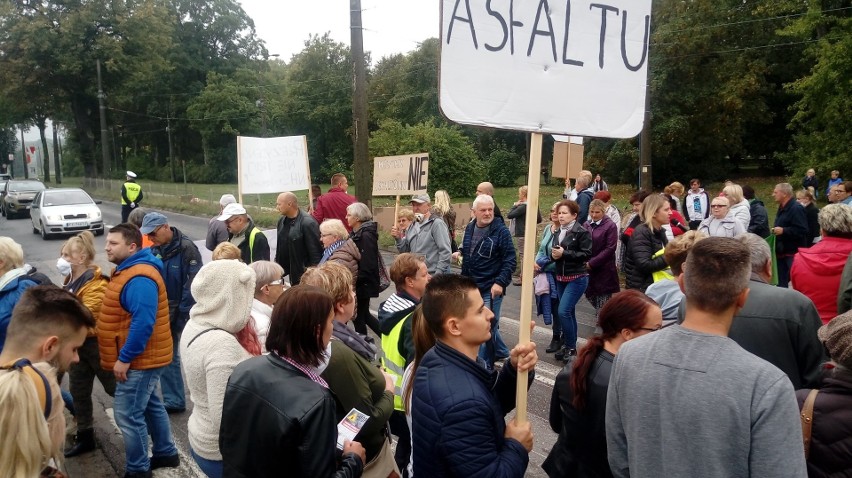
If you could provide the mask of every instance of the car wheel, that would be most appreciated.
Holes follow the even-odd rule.
[[[32,233],[34,234],[38,234],[39,232],[39,230],[33,225],[32,229]]]
[[[40,222],[41,231],[41,236],[43,239],[44,240],[48,240],[51,236],[50,234],[46,232],[46,229],[43,223]]]
[[[104,233],[105,228],[103,227],[95,231],[94,235],[97,236],[102,236]]]
[[[0,207],[0,215],[1,213],[3,217],[7,217],[6,216],[5,204],[1,206]]]

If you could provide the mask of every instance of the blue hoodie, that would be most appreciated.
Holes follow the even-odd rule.
[[[126,341],[119,354],[118,359],[124,363],[130,363],[145,350],[154,328],[158,306],[158,286],[154,281],[146,277],[138,276],[129,280],[122,289],[120,296],[120,305],[131,314],[130,330]],[[145,248],[127,258],[116,267],[116,271],[124,270],[139,264],[147,264],[156,268],[158,272],[162,275],[163,267],[162,261],[154,256],[149,248]]]
[[[11,320],[12,310],[25,290],[38,284],[25,275],[22,275],[13,279],[0,290],[0,350],[1,352],[5,343],[7,329]]]

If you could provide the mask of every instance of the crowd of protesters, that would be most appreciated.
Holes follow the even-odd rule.
[[[530,424],[510,418],[521,371],[532,386],[538,355],[534,342],[506,345],[499,334],[500,310],[507,288],[523,279],[517,273],[526,221],[541,223],[541,215],[529,210],[526,186],[504,219],[495,202],[493,185],[481,182],[461,239],[456,237],[456,213],[445,191],[414,196],[390,229],[399,253],[388,269],[378,248],[378,227],[368,206],[348,194],[346,177],[338,174],[305,212],[290,191],[278,195],[277,251],[272,258],[267,240],[232,194],[221,197],[219,214],[210,220],[206,245],[214,259],[203,266],[198,248],[160,212],[135,207],[127,221],[108,230],[105,253],[116,268],[108,275],[97,266],[93,236],[86,231],[67,240],[60,249],[61,288],[24,266],[22,247],[0,236],[0,477],[62,476],[63,459],[95,450],[91,390],[96,377],[114,400],[115,421],[124,440],[125,478],[150,477],[154,469],[181,465],[168,415],[192,408],[187,425],[191,458],[207,476],[404,477],[521,477],[526,473],[534,440]],[[836,171],[826,193],[831,204],[817,208],[818,183],[811,169],[797,192],[788,182],[775,185],[772,195],[779,208],[773,224],[751,186],[727,182],[719,192],[706,191],[698,179],[667,186],[662,193],[635,192],[622,215],[601,177],[584,170],[551,207],[532,259],[536,310],[553,334],[546,351],[565,364],[555,380],[548,418],[558,438],[542,467],[549,476],[709,476],[844,476],[852,472],[852,398],[852,203]],[[578,337],[577,306],[584,295],[595,311],[596,333],[585,342]],[[78,433],[65,449],[63,405],[73,406]],[[394,291],[372,316],[369,303],[393,282]],[[338,422],[362,420],[350,438],[340,436]],[[67,370],[71,394],[64,400],[58,382]]]

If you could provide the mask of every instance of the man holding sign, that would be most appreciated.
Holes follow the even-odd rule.
[[[423,320],[437,340],[435,346],[427,352],[417,366],[412,394],[413,457],[414,477],[524,477],[533,443],[533,435],[529,422],[519,423],[514,419],[506,423],[504,416],[515,407],[514,395],[518,378],[517,371],[532,372],[537,361],[535,344],[531,342],[517,345],[511,352],[510,358],[499,373],[486,371],[476,360],[480,346],[490,339],[490,322],[495,316],[485,305],[475,282],[468,277],[452,274],[442,274],[432,279],[426,287],[422,303]],[[534,374],[529,372],[528,386],[533,383]]]

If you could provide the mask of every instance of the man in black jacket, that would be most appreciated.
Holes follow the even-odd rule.
[[[300,281],[302,275],[307,268],[318,264],[322,257],[322,244],[320,240],[319,226],[314,218],[300,210],[296,196],[290,192],[279,193],[276,203],[276,208],[281,215],[277,225],[277,248],[275,258],[275,262],[282,266],[289,279],[290,285],[297,285]]]
[[[773,197],[779,206],[772,231],[776,236],[775,250],[777,259],[778,287],[788,287],[793,259],[799,247],[805,244],[809,232],[807,220],[804,208],[794,199],[792,186],[788,183],[780,183],[773,189]]]
[[[767,238],[770,234],[768,222],[768,216],[767,211],[763,202],[755,197],[755,193],[752,187],[748,185],[742,185],[744,199],[748,199],[750,206],[750,214],[751,216],[747,232],[753,233],[763,238]]]

